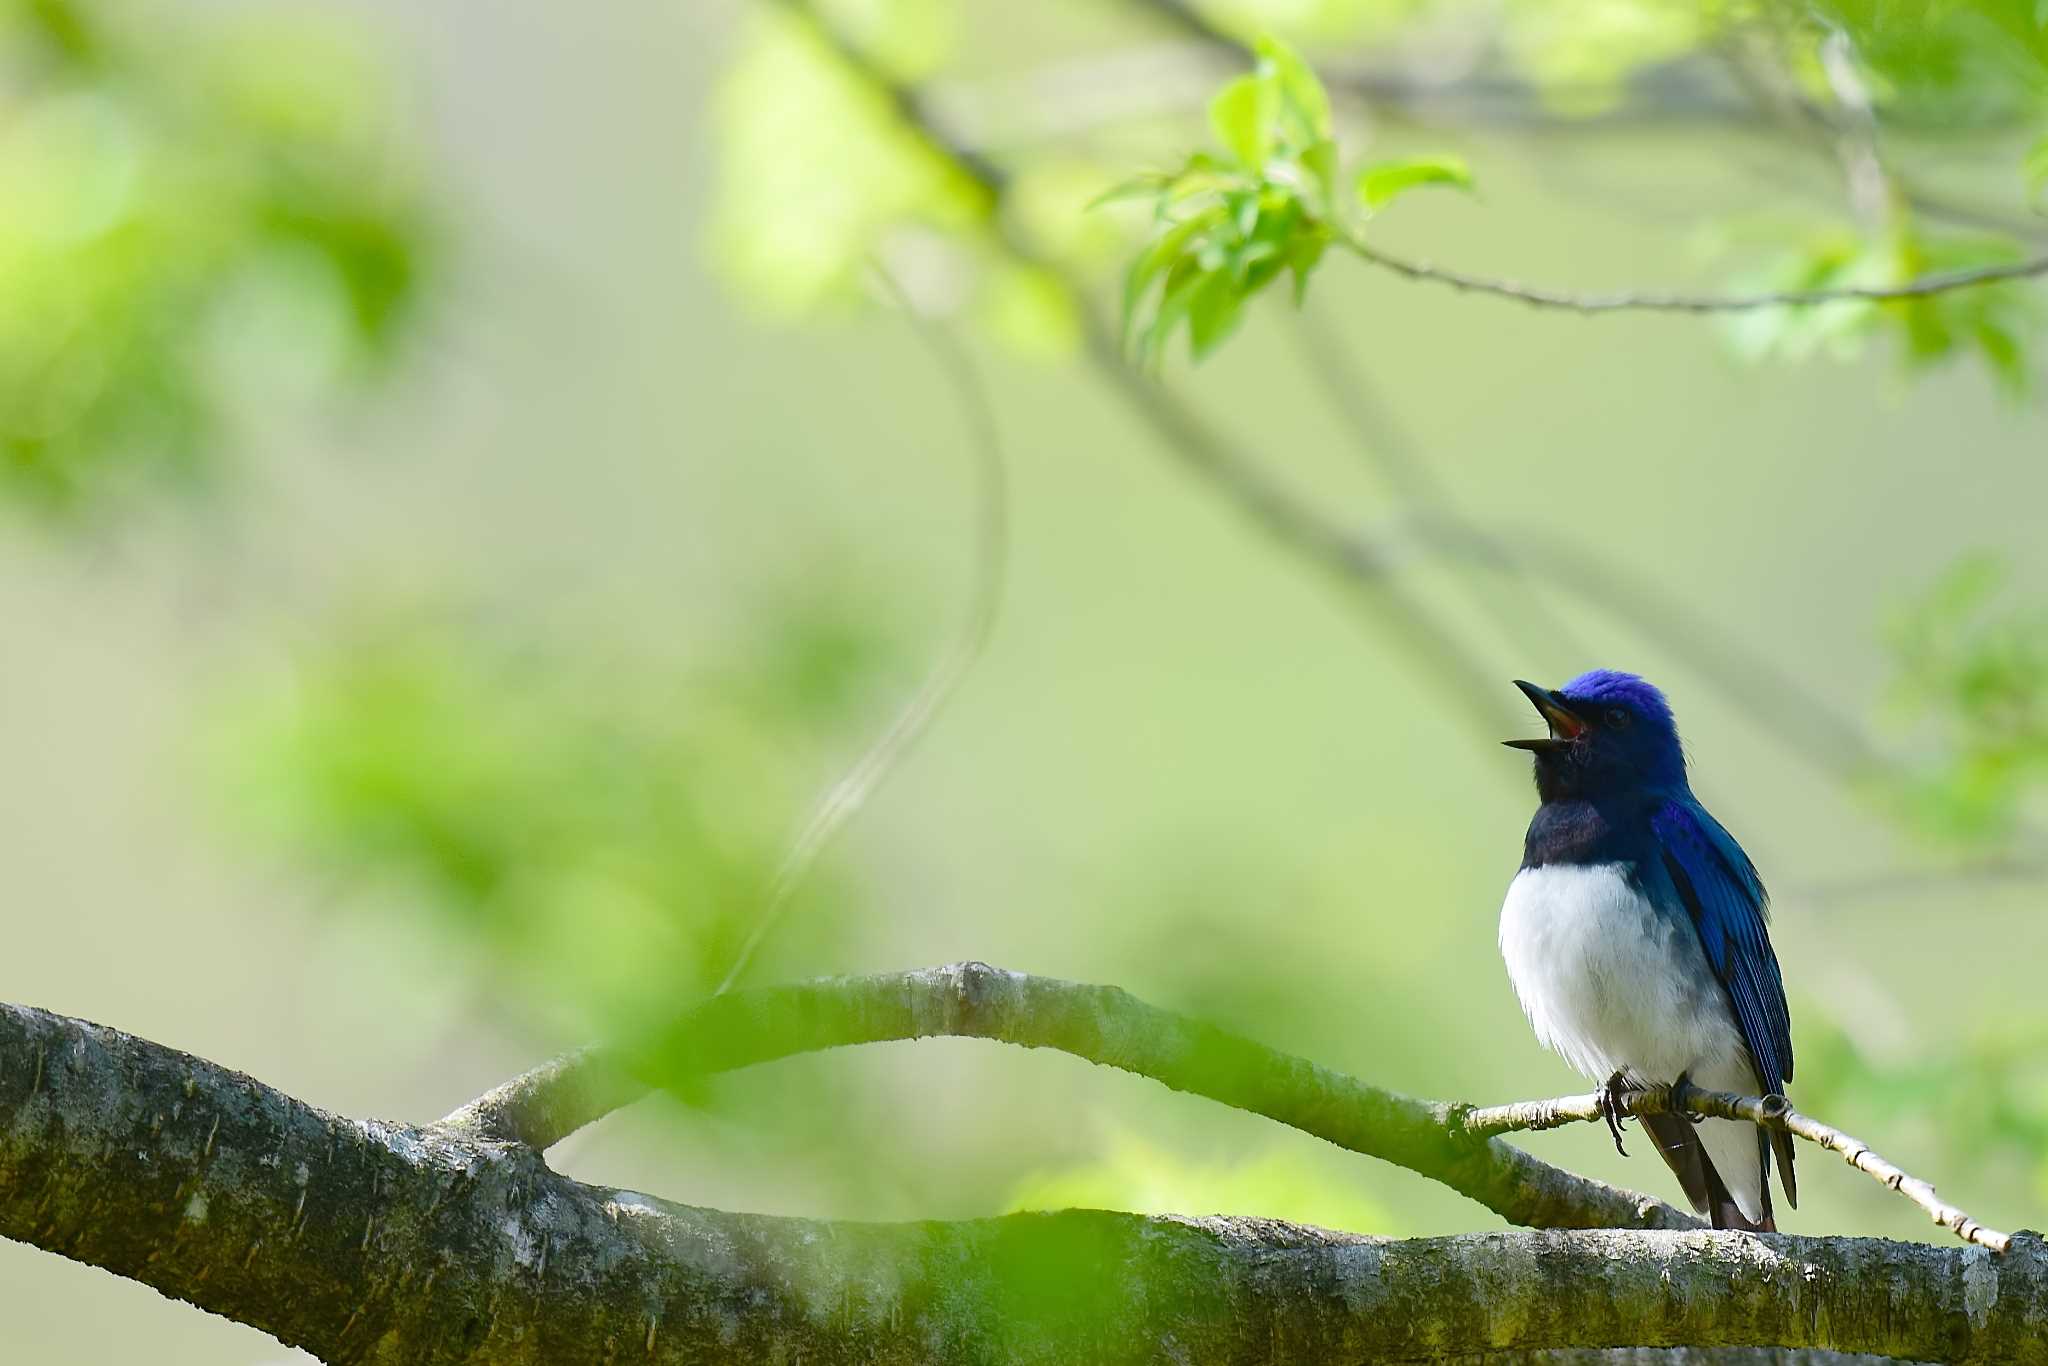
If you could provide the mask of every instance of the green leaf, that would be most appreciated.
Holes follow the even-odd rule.
[[[1261,75],[1269,77],[1276,86],[1285,109],[1299,122],[1303,142],[1329,140],[1332,131],[1331,108],[1326,91],[1312,68],[1288,45],[1268,35],[1260,39],[1256,47]]]
[[[1301,165],[1310,175],[1311,186],[1314,191],[1313,205],[1319,211],[1327,213],[1334,209],[1336,198],[1336,183],[1338,167],[1338,151],[1335,142],[1326,137],[1313,143],[1301,152],[1298,159]]]
[[[1299,308],[1305,300],[1310,275],[1319,263],[1328,244],[1328,235],[1319,228],[1314,231],[1296,235],[1291,245],[1287,267],[1293,272],[1293,301]]]
[[[1208,111],[1211,126],[1218,139],[1246,169],[1256,171],[1263,168],[1271,152],[1273,135],[1274,87],[1253,74],[1234,78],[1211,101]]]
[[[1376,164],[1363,169],[1358,176],[1357,189],[1360,198],[1368,210],[1376,212],[1409,190],[1426,186],[1448,186],[1468,190],[1475,186],[1472,176],[1463,159],[1451,156],[1431,156]]]
[[[1085,210],[1093,210],[1108,204],[1138,198],[1157,197],[1173,183],[1173,178],[1157,172],[1149,172],[1117,183],[1090,199],[1084,206]]]
[[[1151,367],[1157,366],[1175,329],[1188,314],[1195,294],[1205,275],[1193,261],[1183,258],[1168,274],[1159,306],[1142,339],[1140,350],[1142,362]]]
[[[1214,272],[1204,276],[1193,291],[1189,304],[1188,316],[1191,354],[1196,361],[1202,359],[1232,331],[1240,317],[1244,298],[1227,272]]]
[[[1222,209],[1216,208],[1174,224],[1159,235],[1135,261],[1126,276],[1123,304],[1123,331],[1128,340],[1140,304],[1155,279],[1177,263],[1197,237],[1216,226],[1222,216]]]

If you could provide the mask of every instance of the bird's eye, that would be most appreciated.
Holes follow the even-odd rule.
[[[1619,706],[1613,706],[1606,709],[1605,714],[1605,720],[1610,728],[1619,730],[1627,728],[1632,720],[1632,715],[1626,708]]]

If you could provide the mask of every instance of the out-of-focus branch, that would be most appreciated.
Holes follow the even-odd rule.
[[[1740,707],[1745,716],[1830,777],[1847,782],[1877,771],[1886,761],[1863,729],[1780,664],[1685,602],[1682,596],[1659,594],[1636,574],[1619,572],[1592,553],[1561,538],[1526,529],[1487,531],[1450,517],[1411,517],[1404,532],[1431,556],[1515,571],[1573,595],[1673,654]]]
[[[991,396],[971,353],[949,331],[920,314],[894,278],[878,264],[875,272],[882,288],[910,319],[962,402],[974,469],[975,509],[968,606],[961,626],[919,687],[850,769],[824,792],[780,861],[757,918],[713,995],[726,993],[743,976],[754,955],[779,924],[801,882],[829,842],[919,740],[984,652],[1000,610],[1008,556],[1008,482],[1000,430]],[[441,1121],[444,1125],[545,1150],[603,1115],[633,1103],[647,1091],[600,1049],[587,1048],[563,1055],[480,1097]]]
[[[1003,249],[1059,280],[1084,323],[1088,357],[1099,375],[1164,439],[1166,453],[1222,496],[1277,544],[1324,570],[1406,646],[1395,657],[1428,673],[1450,696],[1476,733],[1491,736],[1500,714],[1489,671],[1401,582],[1397,546],[1339,522],[1281,482],[1156,381],[1132,368],[1118,339],[1094,310],[1085,281],[1038,249],[1001,210],[1008,179],[999,167],[934,121],[917,93],[888,75],[806,0],[774,0],[785,10],[807,21],[851,68],[878,86],[931,149],[981,186],[994,208],[992,227]],[[1665,644],[1682,635],[1715,644],[1683,653],[1717,689],[1749,704],[1759,700],[1757,679],[1771,679],[1773,706],[1745,705],[1745,713],[1771,726],[1789,703],[1797,719],[1772,731],[1838,780],[1865,776],[1884,761],[1859,728],[1737,640],[1676,602],[1637,588],[1631,575],[1608,571],[1580,548],[1538,538],[1488,536],[1445,505],[1442,516],[1416,519],[1416,538],[1433,551],[1511,572],[1530,567]],[[1952,272],[1890,289],[1789,292],[1756,296],[1554,296],[1560,306],[1705,306],[1711,309],[1822,302],[1838,298],[1904,298],[2048,272],[2048,257],[2016,265]],[[1439,273],[1432,267],[1401,261],[1400,266],[1468,287],[1521,286]]]
[[[1375,394],[1372,379],[1341,334],[1311,306],[1301,312],[1295,332],[1304,364],[1371,463],[1409,506],[1398,532],[1432,558],[1502,575],[1530,588],[1507,608],[1497,594],[1481,589],[1473,597],[1509,631],[1534,630],[1534,643],[1585,661],[1593,658],[1565,623],[1542,607],[1540,593],[1561,591],[1621,622],[1688,667],[1742,707],[1743,716],[1835,780],[1850,781],[1876,768],[1882,760],[1859,726],[1782,665],[1673,597],[1655,592],[1638,573],[1622,574],[1556,537],[1488,530],[1469,517],[1414,451],[1412,441]]]
[[[1194,1366],[1259,1366],[1287,1362],[1439,1360],[1467,1355],[1641,1346],[1821,1348],[1988,1366],[2048,1363],[2048,1254],[2034,1238],[2007,1253],[1866,1240],[1690,1231],[1578,1230],[1396,1240],[1307,1228],[1268,1219],[1158,1217],[1080,1210],[948,1223],[867,1224],[722,1213],[566,1179],[530,1151],[447,1131],[325,1114],[253,1079],[143,1039],[23,1007],[0,1006],[0,1235],[108,1270],[348,1366],[595,1366],[622,1361],[904,1366],[1001,1360],[1021,1366],[1178,1361]]]
[[[1275,542],[1325,568],[1380,625],[1396,633],[1404,647],[1394,658],[1425,670],[1449,696],[1476,733],[1492,737],[1501,713],[1498,697],[1475,659],[1391,573],[1381,547],[1325,518],[1309,501],[1294,493],[1126,359],[1118,338],[1101,320],[1081,279],[1070,269],[1046,257],[1001,210],[1008,179],[1002,169],[931,121],[917,93],[894,78],[807,0],[773,0],[778,6],[807,23],[848,66],[886,95],[910,128],[928,147],[981,187],[995,207],[991,227],[1004,249],[1019,260],[1049,272],[1068,294],[1083,325],[1087,352],[1099,375],[1164,439],[1165,449],[1178,463],[1224,494],[1228,502]]]
[[[1418,514],[1457,528],[1464,555],[1445,558],[1464,567],[1493,570],[1526,584],[1521,565],[1505,547],[1483,533],[1459,512],[1454,498],[1424,460],[1416,458],[1413,445],[1336,328],[1328,325],[1321,310],[1311,305],[1298,310],[1291,330],[1304,367],[1353,436],[1360,452],[1395,493]],[[1570,626],[1533,591],[1511,601],[1494,591],[1491,584],[1475,584],[1470,596],[1474,606],[1533,658],[1558,655],[1587,661],[1593,657]]]
[[[1118,989],[1001,971],[976,962],[934,969],[741,990],[708,999],[680,1016],[659,1041],[554,1060],[482,1097],[442,1121],[442,1126],[477,1137],[543,1147],[638,1094],[615,1081],[627,1075],[669,1080],[736,1069],[803,1053],[856,1044],[933,1037],[972,1037],[1060,1051],[1281,1122],[1355,1152],[1392,1162],[1447,1185],[1515,1223],[1535,1227],[1698,1227],[1697,1219],[1659,1200],[1566,1172],[1502,1142],[1472,1136],[1455,1117],[1458,1108],[1388,1092],[1201,1022],[1145,1003]]]
[[[742,977],[760,946],[774,932],[797,889],[824,848],[924,734],[984,652],[995,627],[1002,600],[1009,541],[1007,477],[1000,428],[990,394],[973,357],[961,343],[937,323],[921,315],[886,268],[875,266],[880,284],[911,321],[963,405],[974,469],[973,557],[967,611],[961,627],[919,687],[852,767],[824,793],[780,862],[758,917],[716,990],[721,994]]]
[[[1984,1226],[1961,1209],[1939,1199],[1932,1184],[1913,1176],[1877,1154],[1865,1142],[1791,1108],[1783,1096],[1754,1097],[1687,1086],[1654,1088],[1629,1093],[1622,1108],[1628,1115],[1681,1114],[1745,1121],[1800,1137],[1841,1155],[1851,1165],[1907,1198],[1963,1240],[2002,1254],[2012,1248],[2013,1236]],[[1463,1126],[1474,1134],[1491,1137],[1512,1132],[1543,1130],[1577,1122],[1605,1121],[1608,1117],[1601,1093],[1469,1110],[1462,1115]]]
[[[1607,99],[1614,92],[1604,87],[1596,93],[1614,108],[1598,114],[1562,114],[1554,107],[1559,97],[1574,93],[1557,87],[1542,89],[1512,78],[1467,75],[1450,81],[1355,62],[1323,61],[1318,70],[1325,84],[1383,112],[1412,114],[1427,106],[1432,112],[1460,104],[1473,121],[1520,128],[1583,129],[1642,123],[1705,122],[1739,124],[1756,121],[1756,111],[1744,101],[1689,77],[1697,74],[1691,65],[1676,62],[1633,83],[1619,102]],[[1253,60],[1247,37],[1216,22],[1199,6],[1183,0],[1131,0],[1132,9],[1153,15],[1178,32],[1235,65]]]

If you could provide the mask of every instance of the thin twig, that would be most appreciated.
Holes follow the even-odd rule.
[[[1443,284],[1456,290],[1509,299],[1534,307],[1586,314],[1639,311],[1703,314],[1750,311],[1774,307],[1807,307],[1846,302],[1896,302],[2048,275],[2048,255],[2015,262],[1936,272],[1894,286],[1845,286],[1808,290],[1783,290],[1746,294],[1700,295],[1653,291],[1576,293],[1466,273],[1386,252],[1352,233],[1339,236],[1338,244],[1364,261],[1412,280]]]
[[[1678,597],[1658,594],[1640,572],[1623,572],[1573,540],[1526,528],[1483,530],[1450,518],[1411,517],[1404,529],[1421,550],[1436,558],[1466,559],[1483,567],[1515,567],[1522,573],[1568,593],[1680,659],[1737,706],[1744,719],[1769,731],[1781,744],[1839,783],[1852,783],[1885,769],[1888,759],[1861,726],[1777,660]]]
[[[1496,570],[1525,585],[1530,581],[1506,547],[1487,536],[1464,516],[1447,488],[1425,461],[1417,458],[1413,442],[1378,395],[1364,366],[1358,363],[1346,340],[1318,308],[1311,304],[1296,311],[1291,331],[1304,366],[1353,436],[1358,448],[1393,491],[1416,509],[1460,529],[1470,555],[1457,563]],[[1547,656],[1590,661],[1592,655],[1573,629],[1534,592],[1528,592],[1511,601],[1485,585],[1471,585],[1472,604],[1532,659]]]
[[[886,269],[876,262],[873,269],[884,290],[908,318],[946,376],[964,411],[975,469],[974,561],[966,615],[959,631],[914,694],[853,766],[823,794],[778,866],[762,912],[715,991],[722,994],[739,980],[761,945],[780,923],[796,891],[824,848],[923,735],[984,652],[995,627],[1002,602],[1009,541],[1007,475],[1000,428],[986,382],[968,349],[944,327],[921,313]]]
[[[765,940],[781,922],[799,886],[829,842],[918,741],[985,651],[999,614],[1008,558],[1008,481],[999,425],[987,386],[971,355],[951,334],[917,310],[894,278],[877,263],[873,269],[882,287],[911,320],[947,375],[964,408],[975,465],[974,565],[964,623],[917,690],[852,767],[824,792],[780,861],[759,915],[712,995],[724,995],[740,979]],[[546,1150],[593,1121],[642,1097],[648,1088],[630,1079],[606,1050],[588,1048],[561,1055],[466,1104],[440,1121],[441,1125]]]
[[[1166,450],[1181,464],[1227,495],[1227,500],[1271,538],[1329,568],[1382,625],[1400,634],[1406,647],[1396,657],[1435,672],[1475,733],[1493,738],[1502,714],[1497,692],[1485,682],[1492,674],[1391,575],[1382,547],[1325,519],[1312,503],[1273,478],[1259,463],[1216,432],[1161,385],[1129,364],[1116,333],[1103,322],[1093,305],[1086,282],[1070,268],[1048,258],[1009,215],[997,211],[988,225],[999,246],[1017,261],[1047,271],[1069,297],[1082,323],[1087,354],[1100,375],[1164,440]],[[887,96],[911,135],[977,186],[999,210],[1009,187],[1007,172],[938,123],[916,91],[900,82],[810,0],[773,0],[782,9],[806,23],[848,68]]]
[[[1554,100],[1569,91],[1495,79],[1445,81],[1427,75],[1410,76],[1328,60],[1317,62],[1317,74],[1330,89],[1354,96],[1379,112],[1412,118],[1415,106],[1465,98],[1495,125],[1537,131],[1605,132],[1679,120],[1716,122],[1733,129],[1786,127],[1789,115],[1807,126],[1790,128],[1809,149],[1833,137],[1821,112],[1796,91],[1778,92],[1762,89],[1737,52],[1717,46],[1707,62],[1670,62],[1657,69],[1658,81],[1631,80],[1625,99],[1595,113],[1560,110]],[[2018,237],[2038,238],[2048,225],[2036,218],[1957,201],[1893,172],[1889,181],[1911,207],[1929,216]],[[1183,0],[1131,0],[1132,6],[1163,18],[1173,27],[1240,66],[1252,64],[1256,55],[1243,37],[1209,18],[1200,8]],[[1733,79],[1736,98],[1726,98],[1685,75],[1716,63]],[[1810,188],[1810,179],[1783,175],[1782,158],[1765,168],[1798,189]],[[2007,129],[2014,125],[2008,118],[1984,126]],[[1895,125],[1908,111],[1892,111]],[[1818,149],[1833,157],[1834,148],[1824,145]]]
[[[1782,1095],[1755,1097],[1685,1086],[1680,1094],[1671,1087],[1655,1087],[1627,1094],[1623,1108],[1630,1115],[1684,1114],[1749,1122],[1797,1136],[1841,1155],[1849,1164],[1907,1198],[1963,1240],[2003,1253],[2010,1249],[2012,1235],[1984,1226],[1959,1208],[1940,1199],[1932,1184],[1909,1174],[1878,1154],[1862,1141],[1792,1108]],[[1468,1110],[1461,1114],[1462,1126],[1473,1135],[1491,1138],[1508,1133],[1556,1128],[1570,1123],[1606,1120],[1602,1094],[1595,1093]]]

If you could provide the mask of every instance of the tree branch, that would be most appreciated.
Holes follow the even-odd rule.
[[[1505,298],[1535,307],[1589,314],[1628,311],[1653,311],[1703,314],[1748,311],[1773,307],[1800,307],[1850,301],[1899,301],[2048,275],[2048,255],[2017,262],[1937,272],[1893,286],[1842,286],[1812,290],[1786,290],[1734,295],[1699,295],[1654,291],[1576,293],[1470,274],[1403,257],[1378,248],[1347,232],[1336,240],[1358,258],[1409,279],[1446,285],[1456,290]]]
[[[1800,1137],[1837,1153],[1851,1165],[1903,1195],[1960,1238],[2002,1254],[2009,1250],[2013,1236],[1984,1226],[1960,1209],[1939,1199],[1932,1184],[1912,1176],[1876,1153],[1865,1142],[1791,1108],[1783,1096],[1754,1097],[1687,1086],[1679,1093],[1676,1088],[1660,1087],[1628,1094],[1624,1109],[1630,1115],[1677,1113],[1746,1121]],[[1471,1110],[1463,1115],[1463,1126],[1473,1134],[1490,1137],[1511,1132],[1549,1129],[1576,1122],[1604,1121],[1603,1095],[1596,1093]]]
[[[0,1234],[109,1270],[348,1366],[584,1366],[621,1362],[1134,1363],[1169,1359],[1200,1366],[1322,1361],[1395,1361],[1622,1346],[1815,1348],[1967,1363],[2048,1363],[2048,1248],[2026,1236],[2003,1258],[1975,1248],[1697,1231],[1508,1232],[1396,1241],[1244,1218],[1189,1219],[1078,1211],[945,1223],[877,1225],[725,1214],[576,1182],[549,1171],[535,1152],[436,1129],[335,1117],[219,1066],[115,1031],[18,1006],[0,1006]],[[728,1013],[763,992],[717,1000]]]
[[[1160,436],[1168,454],[1283,548],[1325,571],[1375,614],[1375,620],[1401,634],[1409,648],[1398,657],[1415,661],[1452,689],[1458,708],[1475,730],[1490,735],[1499,712],[1477,659],[1397,582],[1401,562],[1395,548],[1334,519],[1275,479],[1260,463],[1206,423],[1172,392],[1130,365],[1115,334],[1096,316],[1086,283],[1070,269],[1042,255],[1000,211],[991,225],[1001,247],[1019,261],[1042,268],[1061,284],[1083,321],[1089,359],[1100,377]],[[1605,573],[1582,553],[1542,542],[1516,547],[1487,534],[1455,514],[1418,523],[1419,542],[1432,552],[1510,571],[1522,565],[1544,575],[1556,569],[1562,585],[1672,647],[1668,617],[1685,615],[1683,604],[1637,591],[1629,574]],[[812,25],[857,74],[881,87],[933,153],[975,180],[1000,210],[1008,179],[994,163],[929,119],[929,111],[805,0],[775,0],[776,4]],[[1811,758],[1838,781],[1860,777],[1885,761],[1859,727],[1830,708],[1806,705],[1812,695],[1802,688],[1785,693],[1805,707],[1799,726],[1773,726],[1777,711],[1744,706],[1744,713]],[[1717,650],[1689,652],[1704,677],[1737,700],[1754,697],[1741,669],[1721,666]],[[1695,612],[1677,636],[1711,638],[1726,646],[1732,637],[1705,624]],[[1216,29],[1215,35],[1243,57],[1234,40]]]
[[[1463,1131],[1455,1107],[1401,1096],[1140,1000],[1119,989],[1003,971],[971,962],[920,971],[827,979],[713,996],[685,1013],[659,1039],[643,1047],[573,1053],[518,1077],[448,1116],[442,1126],[479,1137],[543,1148],[642,1093],[621,1082],[624,1076],[673,1081],[841,1046],[939,1036],[980,1038],[1064,1052],[1279,1121],[1354,1152],[1391,1162],[1448,1185],[1516,1224],[1538,1227],[1693,1228],[1700,1221],[1662,1201],[1567,1172],[1508,1145]]]

